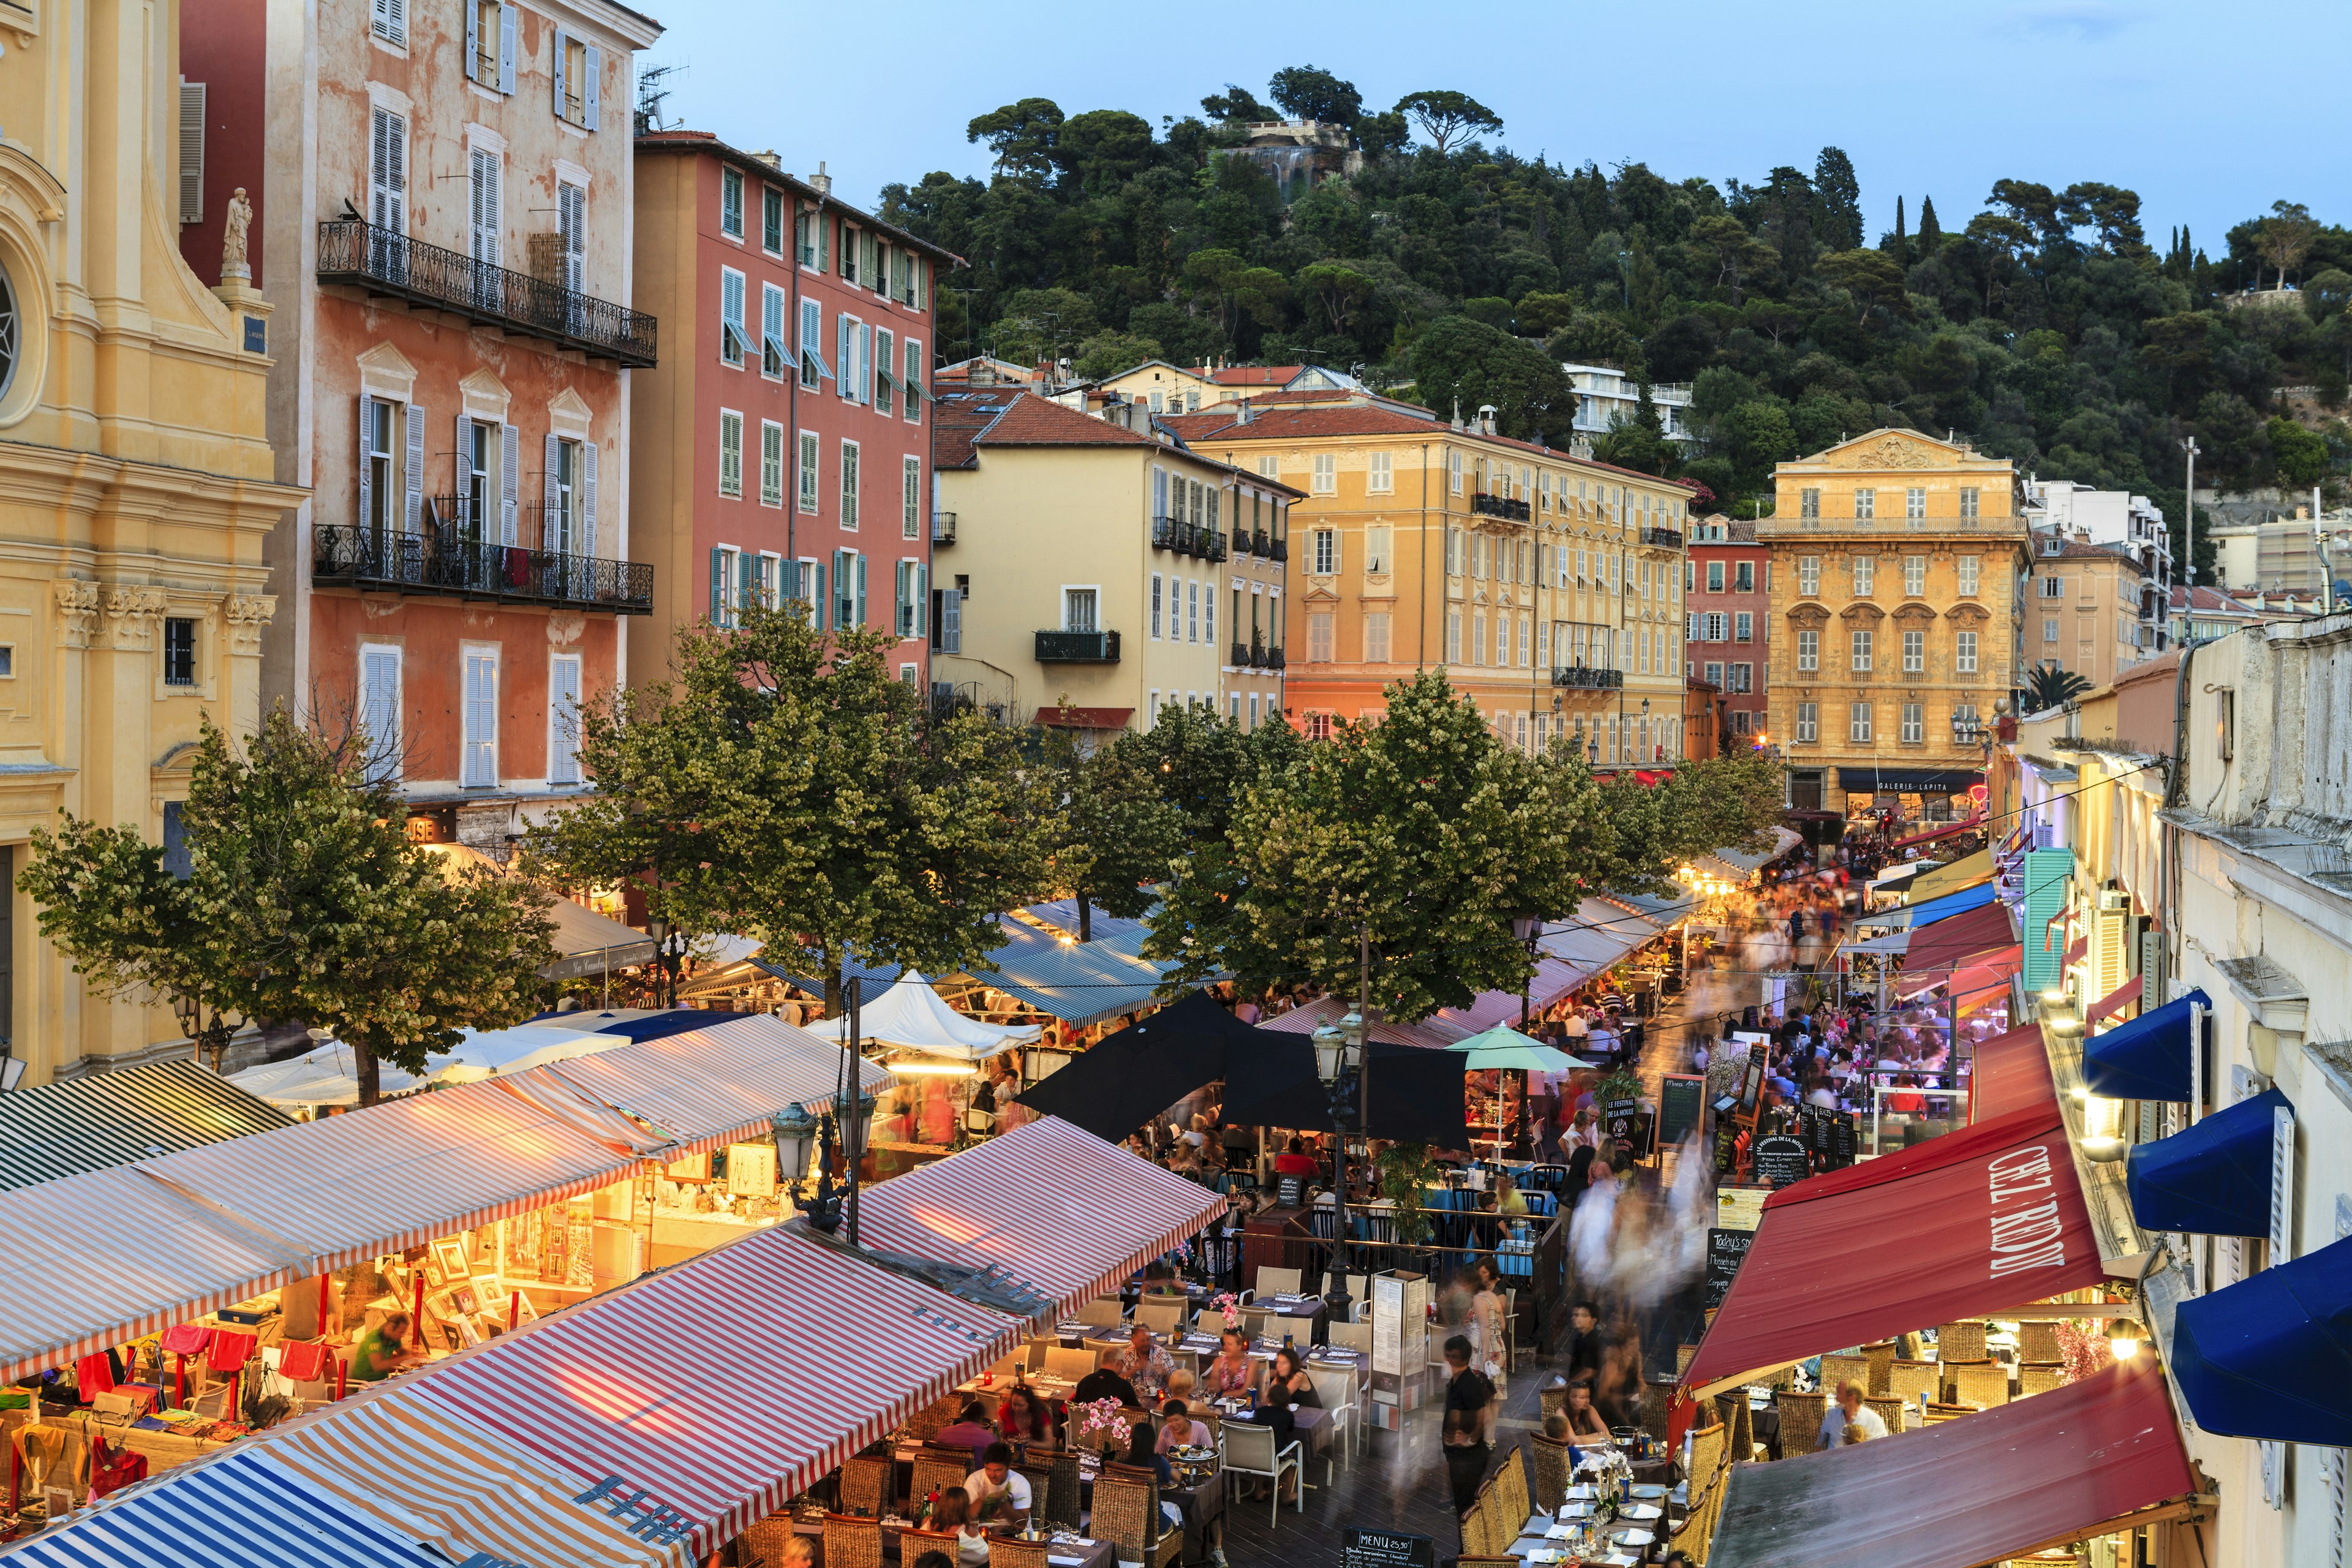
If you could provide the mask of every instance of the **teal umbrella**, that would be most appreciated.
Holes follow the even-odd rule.
[[[1506,1026],[1497,1026],[1449,1045],[1446,1049],[1467,1056],[1465,1067],[1473,1070],[1512,1069],[1559,1073],[1594,1066],[1553,1047],[1549,1046]]]

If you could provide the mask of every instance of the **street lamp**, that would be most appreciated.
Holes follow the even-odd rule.
[[[789,1199],[797,1206],[800,1197],[800,1190],[819,1136],[819,1121],[804,1106],[793,1105],[772,1114],[772,1135],[777,1157],[779,1178]]]
[[[1333,1166],[1334,1236],[1325,1302],[1329,1322],[1348,1322],[1352,1303],[1345,1284],[1349,1225],[1346,1163],[1348,1136],[1359,1121],[1365,1091],[1367,1017],[1365,1004],[1360,1001],[1334,1023],[1326,1019],[1311,1034],[1318,1075],[1327,1090],[1335,1132]],[[1368,990],[1369,931],[1359,931],[1366,961],[1361,984]]]

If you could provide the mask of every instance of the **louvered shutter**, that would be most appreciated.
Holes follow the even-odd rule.
[[[738,553],[737,557],[735,605],[740,608],[755,601],[753,575],[756,558],[748,550]]]
[[[491,655],[466,655],[464,705],[464,785],[470,786],[494,785],[497,781],[496,736],[497,720],[497,662]]]
[[[395,647],[372,647],[363,649],[362,668],[361,721],[367,736],[368,773],[375,780],[397,778],[400,742],[400,652]]]
[[[399,235],[405,233],[405,121],[402,116],[387,114],[387,175],[388,206],[384,226]]]
[[[715,546],[710,552],[709,577],[709,618],[715,626],[724,625],[726,571],[724,552]]]
[[[363,528],[373,521],[373,467],[369,447],[373,426],[374,398],[362,393],[358,399],[358,523]]]
[[[456,417],[454,478],[457,498],[457,516],[445,521],[458,522],[478,531],[482,519],[468,515],[472,489],[471,476],[472,432],[473,423],[468,416],[462,413]]]
[[[919,639],[928,637],[929,631],[929,573],[928,564],[917,563],[914,568],[916,582],[914,596],[915,616],[914,636]]]
[[[182,80],[179,85],[179,221],[184,224],[203,222],[204,164],[206,103],[206,84]]]
[[[946,589],[941,592],[940,647],[943,652],[961,653],[961,593],[954,589]]]
[[[554,30],[551,62],[552,93],[552,110],[559,119],[568,118],[566,113],[567,102],[566,64],[568,37],[566,32],[560,27]]]
[[[855,400],[854,322],[845,315],[836,316],[837,331],[837,362],[836,390],[843,399]]]
[[[468,80],[479,81],[480,38],[479,34],[479,7],[475,0],[459,0],[464,17],[464,72]]]
[[[578,759],[578,709],[580,694],[581,665],[577,658],[557,658],[551,665],[550,718],[551,722],[549,783],[575,785],[581,779]]]
[[[856,584],[855,603],[856,625],[862,626],[868,625],[867,604],[867,557],[861,553],[855,557]]]
[[[809,605],[813,629],[823,630],[829,625],[831,617],[827,589],[826,565],[821,559],[807,563],[806,570],[813,580],[808,585],[807,601]]]
[[[519,429],[511,424],[501,426],[499,541],[503,545],[513,546],[517,539],[519,496]]]
[[[583,442],[581,449],[582,473],[581,477],[583,535],[578,546],[578,553],[592,558],[597,554],[597,445],[593,440]]]
[[[551,511],[561,496],[558,485],[558,439],[551,432],[544,437],[543,453],[544,459],[539,516],[537,520],[537,547],[543,550],[557,549],[556,542],[550,537]]]
[[[512,94],[516,88],[517,53],[517,35],[520,6],[509,0],[500,8],[500,30],[498,89],[502,93]]]
[[[406,405],[404,420],[405,452],[404,500],[404,524],[406,531],[413,534],[419,531],[424,488],[425,422],[421,405],[412,402]]]
[[[387,226],[387,212],[390,161],[389,149],[391,115],[385,110],[374,108],[371,117],[370,184],[369,222],[378,227]]]
[[[586,129],[593,132],[598,130],[600,114],[599,102],[601,68],[601,49],[592,44],[585,49],[584,116],[583,122]]]
[[[386,0],[386,11],[390,23],[390,37],[392,41],[404,47],[406,43],[405,23],[406,19],[406,0]]]

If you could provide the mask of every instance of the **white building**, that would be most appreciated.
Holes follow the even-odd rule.
[[[1572,430],[1590,438],[1606,434],[1617,421],[1634,418],[1640,396],[1636,381],[1616,367],[1600,363],[1564,363],[1562,367],[1578,394],[1578,408]],[[1696,438],[1689,427],[1688,411],[1692,395],[1692,384],[1652,384],[1651,397],[1665,437],[1683,443]]]
[[[2030,475],[2023,485],[2027,499],[2025,512],[2034,531],[2122,550],[2141,568],[2137,613],[2139,658],[2148,658],[2170,646],[2168,608],[2176,569],[2165,514],[2145,497],[2120,490],[2101,490],[2072,481],[2056,479],[2044,481]]]

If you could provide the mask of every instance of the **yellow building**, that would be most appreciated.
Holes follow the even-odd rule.
[[[1899,800],[1914,816],[1966,809],[1968,791],[1983,782],[1984,748],[1996,714],[2007,710],[2021,664],[2018,648],[2028,532],[2012,465],[1913,431],[1878,430],[1776,468],[1776,512],[1757,524],[1758,541],[1769,544],[1769,730],[1789,760],[1793,805],[1857,812],[1877,799]]]
[[[2095,688],[2107,686],[2154,651],[2141,647],[2142,566],[2121,547],[2091,542],[2085,532],[2038,531],[2032,536],[2031,575],[2023,631],[2024,668],[2055,668],[2079,675]]]
[[[261,557],[264,537],[301,492],[277,485],[264,429],[268,310],[236,279],[208,292],[182,260],[166,194],[178,191],[178,5],[0,5],[0,869],[11,892],[0,904],[0,1027],[10,1060],[3,1075],[30,1085],[186,1049],[167,1006],[104,1002],[85,994],[66,960],[39,937],[31,903],[13,891],[30,829],[54,824],[60,808],[171,843],[202,714],[240,731],[257,723],[261,644],[275,610]]]
[[[1293,489],[1165,441],[1130,404],[1100,418],[1028,394],[1001,390],[939,394],[933,405],[933,468],[937,488],[933,565],[938,607],[931,624],[931,681],[1013,722],[1063,723],[1097,731],[1150,727],[1163,705],[1209,705],[1252,730],[1282,712],[1285,672],[1284,558]]]
[[[1344,394],[1312,402],[1237,405],[1165,421],[1193,448],[1304,491],[1292,523],[1288,705],[1295,723],[1318,733],[1337,719],[1378,718],[1388,683],[1440,664],[1508,742],[1531,749],[1571,743],[1601,768],[1670,764],[1684,755],[1684,532],[1691,491],[1685,486],[1435,418],[1370,395]]]

